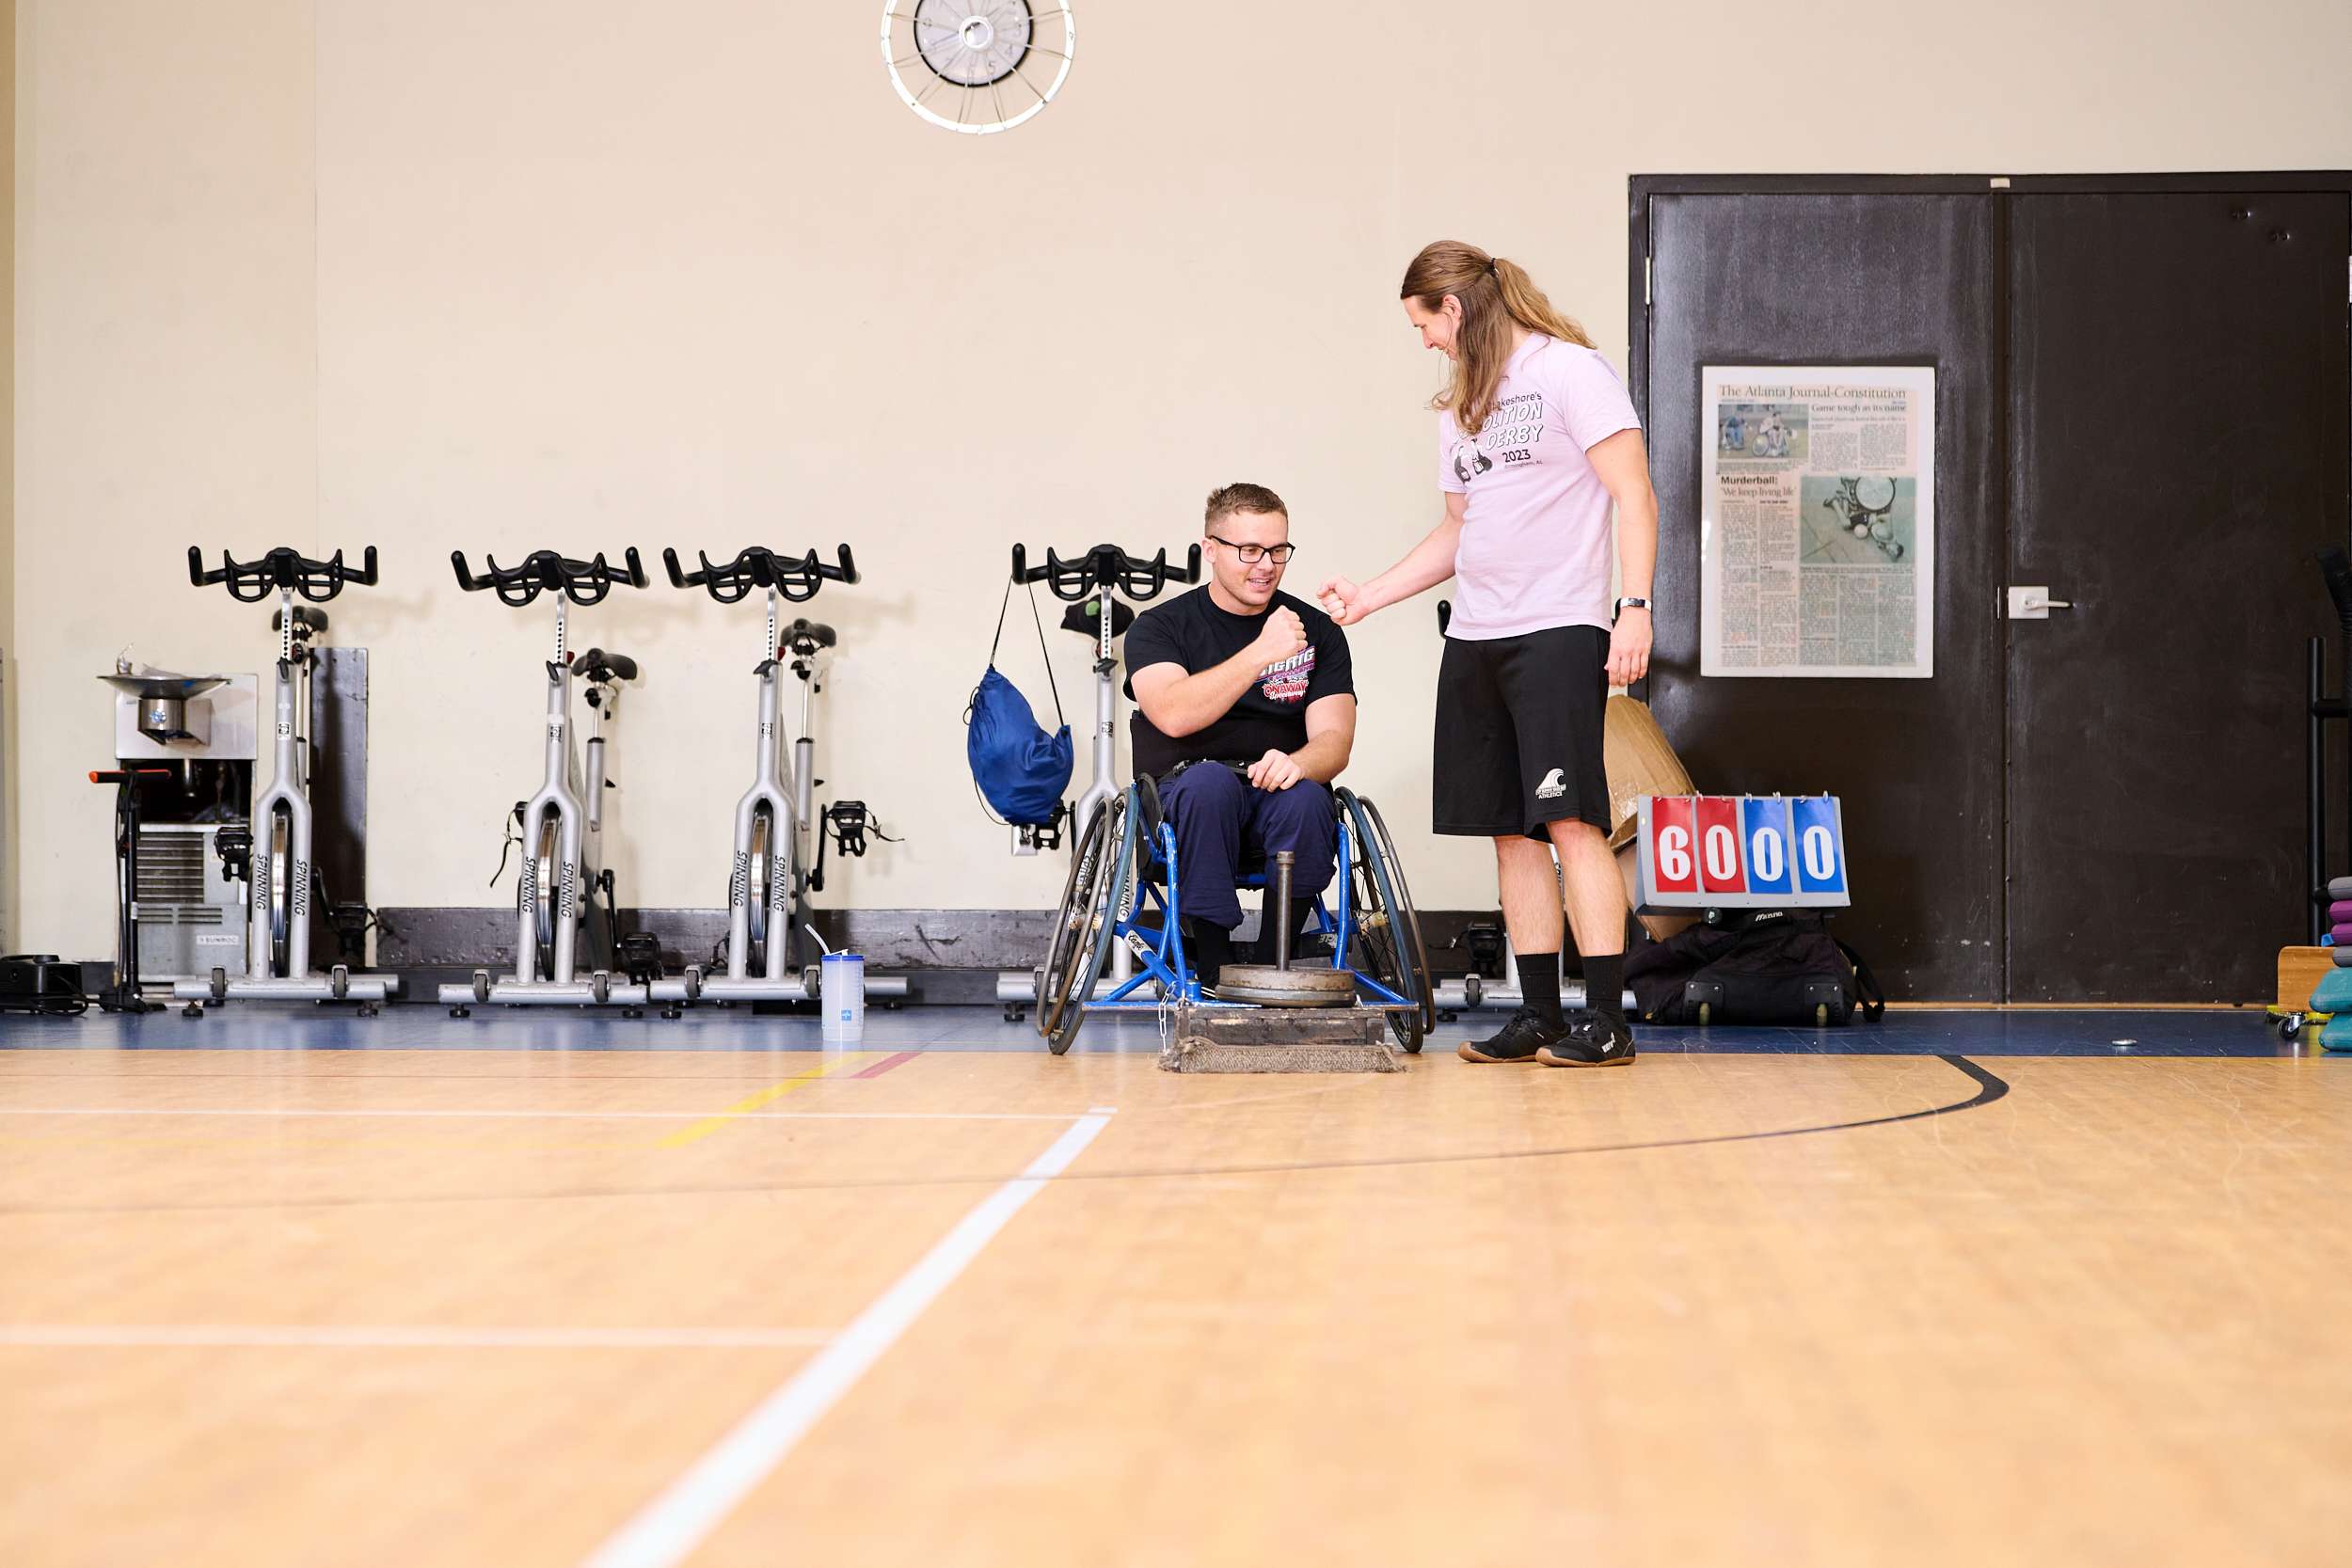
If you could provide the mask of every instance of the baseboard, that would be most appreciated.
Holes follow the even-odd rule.
[[[1029,969],[1041,961],[1053,911],[1041,910],[819,910],[815,923],[827,946],[862,953],[873,972],[993,972]],[[441,970],[457,978],[474,967],[509,968],[514,962],[515,912],[512,908],[394,907],[378,910],[377,965],[403,975]],[[674,973],[688,963],[709,963],[726,930],[725,912],[715,909],[622,909],[618,914],[622,933],[651,932],[660,942],[665,968]],[[1424,911],[1420,919],[1433,971],[1441,977],[1468,973],[1468,951],[1458,940],[1465,925],[1496,919],[1492,911]],[[1243,938],[1255,936],[1254,911],[1242,927]]]

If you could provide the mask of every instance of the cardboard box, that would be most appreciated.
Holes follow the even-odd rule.
[[[1616,856],[1629,904],[1638,901],[1635,835],[1638,828],[1637,801],[1645,795],[1686,796],[1697,791],[1645,704],[1629,696],[1612,695],[1605,709],[1604,762],[1611,798],[1613,830],[1608,842]],[[1689,913],[1661,913],[1637,916],[1653,940],[1662,941],[1698,923],[1698,916]]]
[[[1630,696],[1615,695],[1608,699],[1605,712],[1604,764],[1611,800],[1613,828],[1609,842],[1613,850],[1630,846],[1638,829],[1636,802],[1645,795],[1685,796],[1698,793],[1647,706]]]
[[[2299,1012],[2307,1010],[2312,994],[2319,982],[2334,965],[2332,948],[2316,946],[2285,946],[2279,951],[2277,1006],[2283,1012]]]
[[[1665,911],[1634,916],[1652,939],[1662,942],[1699,923],[1701,918],[1697,913],[1683,911]],[[1637,846],[1629,841],[1616,849],[1616,859],[1629,907],[1639,902]]]

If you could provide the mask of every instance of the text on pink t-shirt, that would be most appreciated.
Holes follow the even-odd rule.
[[[1465,437],[1451,410],[1439,413],[1440,488],[1469,497],[1456,557],[1454,604],[1448,635],[1470,640],[1499,639],[1567,625],[1610,626],[1612,497],[1585,454],[1592,446],[1620,431],[1641,427],[1621,378],[1600,352],[1534,334],[1512,355],[1499,387],[1496,408],[1477,436]]]

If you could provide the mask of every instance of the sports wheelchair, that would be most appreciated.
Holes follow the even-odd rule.
[[[1036,975],[1035,1025],[1055,1054],[1066,1053],[1087,1014],[1153,1013],[1166,1006],[1236,1007],[1254,1006],[1207,993],[1190,965],[1174,903],[1178,848],[1173,825],[1165,818],[1156,784],[1147,775],[1095,807],[1075,845],[1066,886],[1054,920],[1045,961]],[[1401,1048],[1415,1053],[1437,1022],[1434,990],[1418,920],[1392,842],[1375,805],[1342,785],[1331,788],[1338,842],[1334,882],[1316,900],[1295,966],[1320,965],[1353,974],[1354,1006],[1382,1009]],[[1098,998],[1094,994],[1114,942],[1125,942],[1138,962],[1135,974]],[[1267,887],[1264,870],[1246,864],[1238,885],[1248,890]],[[1274,909],[1268,893],[1268,918],[1285,917]]]

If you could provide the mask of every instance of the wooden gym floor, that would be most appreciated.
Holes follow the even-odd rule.
[[[1149,1029],[1095,1029],[1063,1060],[982,1009],[878,1015],[861,1052],[824,1053],[804,1022],[739,1019],[669,1034],[535,1020],[455,1022],[415,1007],[358,1026],[235,1011],[214,1020],[1,1023],[0,1053],[0,1561],[8,1564],[1120,1564],[2341,1563],[2352,1520],[2352,1361],[2341,1324],[2352,1278],[2352,1062],[2283,1053],[2252,1018],[2134,1018],[2165,1053],[2099,1040],[2114,1017],[2052,1026],[2099,1056],[1956,1049],[1951,1020],[1890,1021],[1882,1049],[1655,1049],[1625,1072],[1467,1067],[1434,1048],[1404,1076],[1177,1078],[1155,1070]]]

